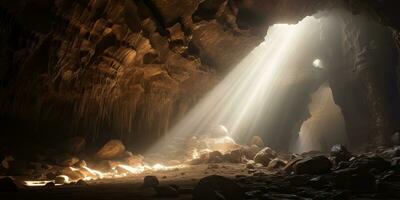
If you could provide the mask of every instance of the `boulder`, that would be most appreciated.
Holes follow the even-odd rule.
[[[154,187],[159,185],[159,181],[157,177],[155,176],[145,176],[143,182],[142,187]]]
[[[359,170],[366,172],[368,172],[373,169],[379,172],[380,171],[384,171],[390,168],[391,163],[387,161],[381,157],[374,154],[375,155],[365,156],[361,156],[351,160],[351,163],[349,167],[353,168],[357,168]]]
[[[237,149],[235,150],[234,150],[230,152],[228,158],[229,156],[229,162],[236,163],[241,163],[243,159],[243,153],[241,149]]]
[[[296,158],[291,159],[286,165],[283,169],[285,172],[289,173],[293,171],[294,171],[294,167],[297,163],[298,162],[302,160],[304,158],[300,157],[296,157]]]
[[[253,160],[255,156],[261,149],[261,148],[256,145],[250,145],[252,146],[247,146],[243,147],[243,153],[247,159],[252,160]]]
[[[250,145],[249,143],[250,147],[251,145],[255,145],[262,148],[263,147],[265,146],[264,142],[262,138],[258,136],[253,136],[250,141]]]
[[[296,174],[322,174],[330,172],[332,165],[331,161],[326,157],[324,156],[315,156],[313,157],[308,157],[301,160],[297,162],[294,166],[294,170]]]
[[[245,194],[243,189],[237,184],[231,180],[227,178],[220,176],[216,175],[212,175],[201,179],[195,188],[193,194],[194,200],[203,200],[207,199],[212,200],[219,200],[223,199],[232,200],[240,200],[245,199]]]
[[[267,168],[268,170],[272,170],[281,168],[286,166],[286,165],[285,161],[282,160],[278,158],[274,158],[276,159],[271,160],[268,165]]]
[[[6,178],[1,178],[0,181],[0,192],[16,192],[18,189],[17,185],[15,184],[13,179],[9,177],[4,177]]]
[[[336,164],[337,164],[343,161],[348,161],[352,156],[352,155],[347,149],[344,145],[339,144],[335,144],[337,145],[332,146],[330,153],[335,163]]]
[[[273,159],[276,158],[277,154],[275,151],[268,147],[266,147],[260,151],[255,155],[254,160],[257,163],[263,164],[264,166],[268,166],[269,162]]]
[[[335,187],[349,189],[358,189],[365,190],[372,189],[375,185],[375,181],[376,183],[375,177],[370,173],[361,171],[356,168],[345,168],[347,169],[337,170],[332,173],[332,181]]]
[[[61,175],[57,176],[54,180],[55,184],[64,184],[69,182],[69,177],[65,175]]]
[[[125,151],[125,147],[121,141],[119,140],[109,140],[96,154],[96,156],[101,159],[114,159],[120,157]]]

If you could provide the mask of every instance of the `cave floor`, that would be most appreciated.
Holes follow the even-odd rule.
[[[400,199],[400,181],[396,188],[390,192],[379,193],[374,190],[356,191],[342,189],[338,189],[328,186],[310,185],[303,180],[304,176],[284,175],[277,172],[269,172],[265,168],[261,167],[253,169],[249,169],[243,164],[236,164],[220,163],[218,164],[207,164],[197,165],[171,171],[162,171],[137,175],[121,178],[96,180],[87,182],[87,185],[68,184],[54,187],[22,187],[16,192],[0,193],[0,199],[46,199],[59,200],[98,199],[102,200],[133,199],[193,199],[192,192],[201,178],[211,175],[220,175],[230,179],[244,188],[246,192],[246,199],[339,199]],[[171,186],[179,189],[176,196],[167,196],[170,194],[156,194],[147,188],[142,188],[143,178],[148,175],[153,175],[157,177],[161,186]],[[317,176],[307,176],[307,178],[319,177]],[[293,184],[293,180],[297,179],[297,183]]]

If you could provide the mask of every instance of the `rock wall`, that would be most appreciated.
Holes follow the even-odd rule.
[[[0,48],[1,69],[0,74],[1,85],[0,94],[2,129],[7,132],[22,132],[8,136],[18,138],[22,135],[30,135],[34,138],[51,137],[61,138],[71,135],[84,135],[93,141],[104,140],[117,137],[131,143],[147,145],[159,137],[194,104],[206,92],[216,84],[227,71],[253,48],[261,42],[269,26],[276,23],[296,23],[300,20],[319,11],[343,7],[356,14],[365,14],[377,21],[398,30],[400,26],[400,21],[395,8],[396,0],[379,1],[375,0],[362,1],[294,0],[80,0],[57,0],[53,1],[37,0],[7,0],[0,3],[1,14],[0,37],[3,44]],[[370,134],[387,135],[388,127],[378,124],[388,116],[385,112],[396,102],[388,97],[380,102],[381,91],[386,89],[379,80],[372,82],[373,77],[359,75],[357,80],[363,85],[371,84],[366,106],[372,107],[365,112],[369,115],[376,112],[372,127],[380,130]],[[353,106],[340,105],[340,96],[346,93],[335,95],[339,105],[350,113]],[[288,126],[300,126],[297,122]],[[352,124],[347,128],[352,131]],[[350,120],[355,117],[349,115]]]

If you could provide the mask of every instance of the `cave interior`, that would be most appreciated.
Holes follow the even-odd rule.
[[[7,199],[47,198],[56,199],[229,199],[399,199],[400,195],[400,18],[397,0],[129,0],[2,0],[0,6],[0,194]]]

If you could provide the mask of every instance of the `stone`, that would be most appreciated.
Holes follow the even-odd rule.
[[[159,197],[163,197],[170,198],[177,197],[179,195],[176,189],[170,186],[157,186],[159,187],[155,187],[156,193],[157,191],[157,196]]]
[[[240,200],[245,199],[245,194],[243,189],[237,184],[231,180],[227,178],[221,176],[215,175],[211,175],[213,176],[208,176],[201,179],[198,183],[193,192],[193,196],[195,200],[214,199],[219,199]]]
[[[375,185],[375,181],[376,183],[375,177],[371,174],[367,172],[360,170],[356,168],[348,168],[341,170],[337,170],[332,173],[333,179],[332,177],[332,181],[335,186],[335,187],[349,189],[358,189],[365,190],[372,189]]]
[[[51,188],[55,187],[55,183],[53,182],[49,182],[45,184],[46,189],[47,188]]]
[[[142,187],[154,187],[159,185],[159,181],[157,177],[155,176],[145,176],[143,182]]]
[[[379,155],[383,157],[383,158],[390,159],[394,158],[395,157],[399,157],[400,155],[400,146],[398,146],[391,148],[387,149],[381,153]]]
[[[81,179],[77,181],[76,184],[77,185],[83,186],[87,186],[88,185],[87,182]]]
[[[249,143],[250,146],[255,145],[261,148],[263,148],[265,146],[264,142],[262,138],[258,136],[253,136],[250,141],[250,145]]]
[[[255,155],[254,160],[257,163],[263,164],[264,166],[268,166],[269,162],[273,159],[276,158],[277,154],[275,151],[268,147],[265,147],[265,148],[261,150]]]
[[[315,156],[313,157],[308,157],[301,160],[297,162],[294,166],[294,170],[296,174],[322,174],[330,172],[332,165],[331,161],[326,157],[324,156]]]
[[[253,160],[255,156],[261,149],[261,148],[256,145],[250,145],[252,146],[247,146],[243,147],[243,153],[247,159],[252,160]]]
[[[289,173],[293,171],[294,171],[294,166],[295,164],[303,159],[303,157],[296,157],[292,159],[286,164],[286,166],[282,169],[286,172]]]
[[[333,146],[332,147],[330,151],[330,155],[332,156],[335,163],[336,164],[337,164],[343,161],[348,161],[352,156],[351,154],[344,145],[338,144],[337,144]]]
[[[142,166],[144,157],[140,155],[134,155],[130,156],[124,159],[124,162],[133,167]]]
[[[65,175],[61,175],[57,176],[54,180],[55,184],[64,184],[69,182],[69,177]]]
[[[282,160],[278,158],[274,158],[276,159],[271,160],[268,165],[267,168],[268,170],[272,170],[282,168],[286,166],[286,163]]]
[[[109,140],[96,154],[96,156],[101,159],[112,159],[117,158],[122,155],[125,151],[125,147],[121,141],[119,140]]]
[[[233,163],[241,163],[243,160],[243,153],[241,149],[237,149],[232,151],[229,153],[229,161]]]
[[[13,179],[9,177],[4,177],[6,178],[1,178],[0,181],[0,192],[15,192],[19,189],[18,188]]]
[[[208,155],[208,162],[211,163],[218,163],[222,162],[222,156],[223,156],[221,152],[219,151],[211,151],[213,152],[209,152]]]
[[[76,136],[78,137],[73,137],[67,140],[65,144],[65,149],[68,153],[72,153],[74,154],[82,152],[85,148],[86,144],[86,142],[85,138]]]
[[[374,154],[375,155],[366,156],[362,156],[358,157],[353,160],[352,161],[349,167],[353,168],[357,168],[357,169],[365,172],[369,172],[372,169],[374,169],[378,171],[382,171],[387,170],[390,166],[390,162],[386,161],[386,160],[379,156]]]

